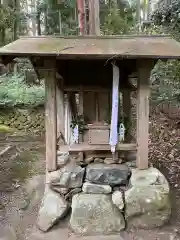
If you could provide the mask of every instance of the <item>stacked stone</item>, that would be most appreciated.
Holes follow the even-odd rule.
[[[85,182],[83,183],[82,192],[74,196],[72,200],[72,212],[70,220],[70,224],[73,231],[78,234],[83,234],[87,235],[96,234],[106,234],[117,233],[125,228],[125,222],[124,217],[122,212],[124,207],[122,195],[121,191],[116,191],[118,192],[122,202],[122,206],[118,209],[113,200],[114,189],[121,189],[123,186],[128,184],[129,178],[131,173],[129,168],[123,164],[113,164],[109,165],[102,163],[90,163],[86,169]]]
[[[70,226],[73,231],[78,234],[88,235],[105,234],[113,234],[118,233],[125,228],[125,225],[129,227],[149,228],[163,225],[169,218],[171,211],[169,200],[169,186],[164,176],[156,169],[152,167],[146,170],[137,170],[132,162],[127,164],[114,163],[112,159],[93,158],[87,158],[83,162],[81,158],[75,159],[71,158],[67,153],[61,153],[58,158],[58,162],[59,170],[49,173],[47,181],[45,193],[39,213],[38,220],[38,227],[43,231],[47,231],[58,221],[64,219],[71,208],[70,222]]]

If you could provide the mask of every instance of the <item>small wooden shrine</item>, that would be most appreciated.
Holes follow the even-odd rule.
[[[140,170],[148,168],[148,137],[149,115],[149,98],[150,84],[149,79],[151,70],[158,59],[180,58],[180,44],[168,36],[128,36],[88,37],[47,37],[22,38],[0,49],[0,55],[2,63],[6,64],[16,57],[28,57],[31,61],[35,69],[39,76],[45,78],[46,106],[46,114],[45,118],[46,130],[46,153],[47,171],[55,171],[57,167],[57,151],[65,152],[69,151],[70,154],[80,154],[82,158],[85,156],[99,156],[103,157],[112,156],[115,160],[122,151],[137,151],[137,166]],[[137,92],[136,136],[131,136],[130,128],[131,124],[131,96],[132,92]],[[132,75],[136,78],[135,83],[132,82]]]

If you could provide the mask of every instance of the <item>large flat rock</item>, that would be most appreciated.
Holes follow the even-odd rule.
[[[49,230],[57,221],[65,216],[69,207],[68,204],[61,195],[53,191],[47,187],[43,198],[39,212],[37,221],[37,225],[39,229],[45,232]]]
[[[72,212],[70,220],[70,224],[71,228],[76,234],[89,235],[104,235],[118,233],[125,228],[125,224],[124,219],[121,213],[112,202],[110,195],[98,194],[89,194],[79,193],[81,194],[74,195],[72,201]]]
[[[161,226],[165,224],[169,220],[171,213],[171,208],[169,196],[169,185],[166,179],[160,171],[152,167],[146,170],[141,170],[135,169],[132,171],[132,175],[130,181],[132,186],[124,193],[125,203],[125,214],[127,222],[127,226],[130,228],[144,228],[148,229]],[[116,201],[113,201],[116,205],[118,207],[121,209],[123,205],[123,199],[114,197]]]
[[[99,184],[107,184],[111,186],[119,186],[125,184],[127,184],[131,173],[129,168],[124,164],[117,164],[107,165],[102,163],[98,164],[96,164],[92,163],[94,164],[89,164],[86,169],[86,180],[92,183]]]

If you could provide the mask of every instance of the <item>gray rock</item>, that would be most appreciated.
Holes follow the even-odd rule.
[[[75,161],[77,165],[84,165],[84,157],[82,152],[79,152],[77,156],[75,157]]]
[[[121,185],[123,184],[127,184],[129,176],[130,176],[130,169],[124,164],[114,164],[110,165],[102,164],[91,164],[87,166],[86,171],[86,180],[92,183],[99,184],[107,184],[111,186]]]
[[[57,164],[58,168],[59,168],[67,164],[69,161],[70,160],[69,153],[59,153],[59,155],[57,157]]]
[[[126,161],[126,165],[130,168],[136,168],[136,160],[131,161],[127,162]]]
[[[136,160],[130,160],[132,161],[128,161],[127,160],[126,165],[131,169],[137,168],[137,165]],[[150,162],[149,164],[148,164],[150,168],[151,166]]]
[[[111,196],[102,194],[87,194],[79,193],[81,194],[74,195],[72,201],[72,212],[70,220],[70,224],[71,228],[75,233],[85,235],[105,234],[109,234],[118,233],[125,228],[125,224],[124,219],[121,213],[113,204],[111,200]]]
[[[16,240],[19,238],[17,238],[15,230],[11,227],[9,226],[7,226],[3,228],[1,226],[0,236],[0,240]]]
[[[85,158],[84,162],[86,163],[84,164],[89,164],[93,162],[94,161],[94,157],[87,157],[89,158]]]
[[[52,185],[50,186],[52,190],[63,195],[66,195],[68,193],[69,189],[67,188],[63,188],[58,186],[54,186]]]
[[[112,158],[105,158],[104,163],[107,164],[113,164],[117,163],[117,160],[113,160]]]
[[[102,185],[90,183],[89,182],[85,182],[83,185],[82,190],[84,193],[96,193],[94,194],[102,193],[107,194],[112,192],[112,190],[111,186],[107,185]]]
[[[71,200],[74,195],[83,191],[82,190],[81,188],[75,188],[71,190],[70,191],[65,197],[65,200]]]
[[[149,168],[145,170],[133,169],[132,168],[132,173],[130,181],[132,186],[141,186],[158,185],[163,185],[165,187],[166,185],[167,189],[165,190],[169,191],[169,185],[166,179],[162,173],[157,169],[152,167]]]
[[[132,172],[131,181],[132,187],[125,192],[126,214],[127,225],[130,227],[141,228],[150,228],[162,226],[164,224],[169,220],[171,213],[171,207],[169,197],[169,186],[167,181],[163,175],[155,168],[150,168],[146,170],[142,170],[134,169]]]
[[[96,157],[94,160],[94,163],[103,163],[105,161],[101,158]]]
[[[124,204],[122,192],[120,191],[115,191],[114,193],[113,191],[112,198],[112,202],[121,210],[124,208]]]
[[[39,229],[45,232],[49,230],[57,221],[65,216],[69,207],[67,202],[58,194],[48,188],[47,188],[44,195],[39,212],[37,221],[37,225]]]
[[[56,171],[52,173],[51,174],[51,185],[58,187],[56,186],[58,186],[62,188],[78,188],[82,186],[84,174],[85,172],[85,168],[83,168],[75,164],[73,164],[71,163]]]

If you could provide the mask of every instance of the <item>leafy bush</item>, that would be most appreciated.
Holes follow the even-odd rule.
[[[176,60],[168,60],[166,63],[161,61],[158,62],[152,71],[151,78],[152,83],[153,85],[152,100],[165,101],[171,101],[175,100],[179,102],[180,102],[180,62]]]
[[[45,93],[43,84],[38,86],[37,85],[33,86],[27,86],[27,85],[24,80],[24,76],[8,76],[4,77],[0,77],[0,106],[2,107],[27,106],[35,106],[44,104],[44,101]]]

